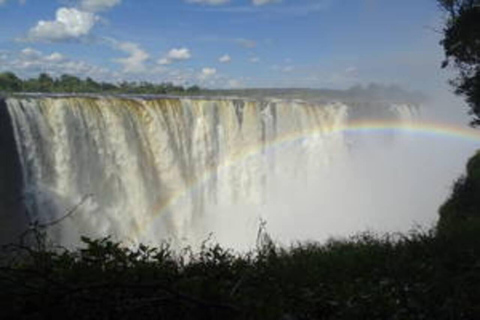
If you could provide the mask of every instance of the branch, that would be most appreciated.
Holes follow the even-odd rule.
[[[228,304],[224,304],[210,301],[206,301],[183,293],[181,293],[157,283],[141,284],[119,283],[99,283],[94,285],[80,286],[75,288],[66,293],[65,296],[74,294],[80,291],[89,290],[109,289],[113,288],[128,289],[155,289],[159,289],[166,292],[175,297],[198,305],[204,307],[208,307],[220,309],[226,309],[234,311],[239,312],[239,309],[235,306]]]
[[[63,216],[56,220],[54,220],[50,222],[42,224],[41,224],[36,225],[40,228],[47,228],[55,225],[61,222],[67,218],[73,215],[82,204],[89,198],[93,196],[92,194],[88,194],[84,196],[78,204],[73,207]]]

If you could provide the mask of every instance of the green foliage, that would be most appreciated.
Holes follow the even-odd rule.
[[[446,59],[443,64],[444,68],[452,60],[459,73],[458,77],[450,83],[454,86],[457,94],[465,96],[466,100],[470,107],[470,112],[473,117],[471,124],[475,126],[480,125],[480,0],[437,0],[440,5],[448,14],[448,20],[444,29],[444,37],[441,43],[444,48]]]
[[[85,247],[79,250],[34,250],[22,247],[15,249],[23,253],[21,259],[11,260],[0,268],[0,309],[5,318],[72,318],[79,319],[102,318],[131,319],[366,319],[478,319],[480,315],[480,225],[455,234],[441,235],[430,232],[414,232],[407,236],[392,236],[379,237],[367,233],[347,240],[331,241],[323,245],[315,243],[297,244],[289,248],[278,247],[271,240],[263,241],[255,251],[241,255],[206,242],[196,254],[189,249],[178,255],[167,245],[154,248],[141,245],[136,248],[126,248],[108,238],[96,240],[82,238]]]
[[[466,225],[476,223],[475,221],[480,221],[480,152],[477,152],[477,154],[471,158],[467,164],[467,171],[466,175],[458,179],[454,184],[450,198],[444,203],[440,209],[440,219],[438,223],[438,227],[440,231],[446,231],[452,228],[457,228],[461,225]]]
[[[81,79],[75,76],[66,74],[62,75],[58,78],[53,78],[48,74],[42,73],[36,78],[21,80],[13,72],[0,73],[0,92],[23,92],[46,93],[101,93],[124,94],[173,94],[177,95],[186,93],[191,94],[197,94],[201,92],[201,88],[197,86],[192,86],[186,89],[182,86],[177,86],[170,83],[155,84],[147,82],[123,82],[116,84],[101,82],[97,82],[91,78]]]
[[[10,72],[3,72],[5,73],[0,73],[0,91],[13,92],[22,90],[22,82],[14,73]]]

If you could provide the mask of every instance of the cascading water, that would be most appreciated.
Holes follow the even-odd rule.
[[[281,227],[288,215],[301,217],[302,203],[318,210],[317,216],[322,216],[333,196],[345,187],[345,193],[356,192],[355,186],[339,186],[338,175],[354,175],[351,159],[352,137],[346,129],[352,120],[351,107],[341,103],[318,105],[300,101],[223,99],[158,98],[153,99],[106,97],[18,97],[5,100],[13,130],[22,176],[23,203],[29,221],[45,224],[60,218],[81,202],[76,213],[49,229],[49,235],[54,241],[67,245],[76,245],[81,234],[94,237],[110,235],[122,241],[156,243],[168,239],[181,243],[199,243],[212,231],[219,241],[242,248],[254,242],[260,216],[271,221],[273,229]],[[389,117],[404,123],[414,121],[417,108],[407,105],[392,105],[385,108]],[[343,224],[349,216],[339,212],[336,222],[321,222],[317,227],[335,231],[334,223]]]

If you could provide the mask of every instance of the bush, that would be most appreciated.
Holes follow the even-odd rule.
[[[20,258],[10,257],[0,269],[0,307],[5,318],[70,318],[89,319],[94,318],[137,319],[336,319],[480,319],[480,227],[471,226],[470,231],[459,233],[454,236],[429,232],[413,232],[408,235],[386,236],[380,237],[365,233],[347,240],[331,241],[325,244],[311,243],[297,244],[289,248],[281,248],[269,241],[247,254],[236,254],[217,245],[205,243],[197,254],[188,249],[179,254],[166,245],[155,248],[146,247],[126,248],[108,238],[96,240],[82,238],[85,247],[79,250],[14,248],[13,252],[22,252]]]
[[[480,151],[468,161],[466,176],[463,176],[456,181],[453,187],[451,196],[442,206],[440,209],[440,219],[438,223],[438,228],[440,232],[444,232],[454,228],[460,228],[464,225],[475,223],[480,219]]]

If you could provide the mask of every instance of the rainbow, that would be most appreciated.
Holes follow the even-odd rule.
[[[397,121],[353,121],[347,126],[333,131],[352,132],[381,133],[387,131],[400,131],[408,133],[432,136],[451,138],[475,142],[480,142],[480,131],[469,127],[464,127],[450,123],[434,122],[428,122],[422,121],[407,123],[400,123]]]
[[[183,189],[176,192],[166,201],[157,203],[152,209],[152,214],[148,220],[136,226],[133,235],[137,235],[141,233],[149,223],[157,217],[167,212],[172,210],[174,206],[180,203],[182,199],[197,192],[211,179],[220,172],[241,162],[257,156],[263,152],[292,145],[310,139],[311,137],[320,136],[326,137],[341,134],[371,134],[382,135],[388,133],[394,132],[425,136],[435,138],[457,139],[463,141],[478,144],[475,148],[480,148],[480,130],[448,123],[436,122],[414,121],[408,123],[396,121],[362,120],[350,121],[347,126],[336,126],[329,128],[316,128],[312,130],[305,131],[287,134],[277,138],[269,142],[265,145],[255,145],[245,148],[244,152],[234,157],[227,159],[219,166],[213,166],[207,169],[202,176],[191,182]]]

